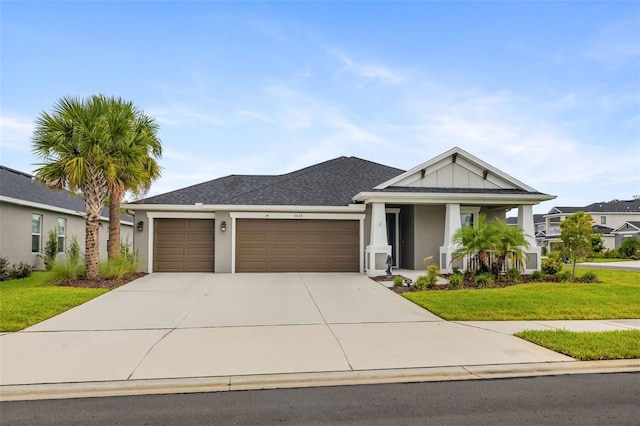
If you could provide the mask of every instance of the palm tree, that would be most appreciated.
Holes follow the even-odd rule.
[[[146,192],[153,181],[160,177],[160,167],[156,160],[162,153],[161,141],[157,136],[158,126],[153,119],[147,116],[130,102],[125,101],[120,98],[107,98],[109,139],[106,141],[112,161],[112,168],[107,174],[110,213],[109,214],[109,237],[107,250],[109,259],[113,259],[120,256],[120,205],[126,190],[138,195]]]
[[[489,260],[490,252],[495,249],[500,231],[500,226],[498,222],[487,223],[486,215],[480,213],[476,226],[465,226],[457,230],[453,238],[453,243],[459,246],[452,254],[452,260],[460,259],[466,256],[478,256],[478,263],[475,267],[475,273],[489,271]]]
[[[103,142],[107,132],[107,125],[105,117],[106,106],[105,97],[97,95],[86,99],[63,97],[54,107],[52,114],[44,112],[36,119],[33,137],[33,151],[43,162],[36,171],[36,177],[51,188],[60,190],[66,188],[72,191],[81,191],[86,211],[85,256],[87,278],[94,279],[99,277],[99,236],[100,214],[107,191],[107,178],[105,174],[110,162]]]
[[[501,221],[496,221],[499,225],[500,231],[496,242],[495,249],[497,257],[496,265],[497,273],[501,272],[504,265],[506,264],[506,270],[510,269],[510,265],[523,264],[523,261],[526,256],[524,249],[531,247],[522,228],[510,226],[505,222]]]

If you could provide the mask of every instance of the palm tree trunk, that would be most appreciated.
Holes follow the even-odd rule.
[[[103,174],[96,170],[89,170],[90,177],[82,188],[86,211],[85,259],[86,265],[86,274],[88,279],[98,279],[100,274],[99,268],[100,262],[99,239],[100,215],[103,205],[104,198],[106,195],[106,180]]]
[[[122,197],[122,192],[115,189],[112,189],[109,195],[109,236],[107,248],[109,260],[120,258],[121,235],[120,216],[120,205]]]

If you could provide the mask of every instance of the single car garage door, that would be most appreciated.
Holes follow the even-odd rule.
[[[154,243],[153,266],[154,272],[214,272],[214,219],[155,219],[154,228]]]
[[[360,263],[359,256],[359,221],[349,220],[291,220],[269,219],[238,219],[236,233],[236,272],[358,272]]]

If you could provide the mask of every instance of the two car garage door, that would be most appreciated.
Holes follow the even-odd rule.
[[[351,220],[318,220],[236,219],[236,272],[359,272],[359,222]],[[204,272],[214,272],[214,219],[156,219],[154,238],[154,272],[176,272],[181,271]]]

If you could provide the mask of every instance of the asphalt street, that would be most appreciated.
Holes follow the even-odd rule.
[[[0,404],[0,423],[4,425],[249,425],[495,425],[535,424],[540,425],[637,425],[640,418],[640,372],[614,374],[594,374],[451,382],[349,386],[277,390],[78,399],[7,402]]]

